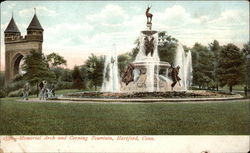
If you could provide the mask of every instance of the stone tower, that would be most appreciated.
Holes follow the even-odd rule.
[[[16,75],[20,73],[20,63],[22,59],[30,53],[30,51],[34,50],[38,52],[42,52],[43,35],[43,31],[44,31],[35,13],[27,29],[27,33],[28,34],[23,37],[20,32],[14,20],[13,15],[5,31],[4,30],[5,39],[4,37],[5,45],[5,85],[7,85],[15,76]]]

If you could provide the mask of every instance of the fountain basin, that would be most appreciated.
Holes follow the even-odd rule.
[[[243,98],[242,96],[238,94],[234,94],[219,92],[212,91],[194,90],[190,90],[188,91],[179,91],[157,92],[144,92],[128,93],[122,92],[118,93],[104,92],[83,92],[73,93],[67,94],[62,97],[58,98],[61,99],[75,100],[84,101],[96,101],[115,102],[121,101],[128,102],[165,102],[170,101],[174,102],[183,101],[215,101],[239,99]]]

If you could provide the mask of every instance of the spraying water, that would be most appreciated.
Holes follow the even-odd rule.
[[[118,61],[117,57],[116,48],[115,44],[114,44],[111,51],[106,55],[105,56],[104,74],[102,87],[101,90],[103,92],[120,92],[120,86],[118,68]]]
[[[181,85],[183,90],[187,90],[190,85],[191,85],[192,75],[192,62],[191,53],[189,50],[186,57],[185,52],[182,45],[180,44],[179,44],[176,51],[175,61],[174,63],[175,67],[178,66],[180,66],[179,76],[181,79]]]
[[[193,70],[192,65],[192,60],[191,51],[189,50],[187,54],[185,62],[186,62],[186,69],[185,67],[186,71],[186,82],[187,90],[192,84],[192,78],[193,80],[192,76],[193,78],[192,73]]]

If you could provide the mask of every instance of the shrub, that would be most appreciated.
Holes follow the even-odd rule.
[[[5,90],[1,89],[0,90],[0,98],[2,98],[6,97],[6,93]]]
[[[26,82],[27,81],[17,81],[15,82],[16,81],[12,82],[6,87],[6,92],[9,93],[13,91],[15,91],[21,88],[23,88],[23,87]]]
[[[23,88],[20,88],[20,89],[13,91],[9,92],[8,96],[11,97],[19,97],[23,96]],[[30,86],[30,90],[29,95],[34,94],[36,94],[37,89],[36,86],[32,86],[31,88]]]
[[[72,89],[73,87],[73,82],[59,81],[56,86],[56,88],[57,90],[62,89]]]
[[[7,95],[10,97],[21,97],[23,94],[23,89],[17,89],[19,90],[12,91]]]

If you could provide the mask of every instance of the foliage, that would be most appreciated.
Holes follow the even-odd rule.
[[[191,51],[192,51],[193,71],[193,84],[197,85],[200,87],[212,87],[214,83],[213,80],[213,62],[210,61],[213,61],[213,53],[210,51],[209,51],[207,47],[202,45],[196,42]]]
[[[7,94],[12,91],[15,91],[19,89],[23,88],[23,87],[26,82],[25,80],[15,80],[14,78],[14,80],[10,82],[7,86],[6,88],[5,86],[5,90]]]
[[[212,59],[213,63],[213,78],[215,85],[216,89],[218,90],[219,85],[218,76],[218,68],[219,54],[221,50],[221,46],[220,46],[218,41],[216,40],[214,40],[212,44],[211,42],[209,45],[210,50],[213,52],[213,61]]]
[[[6,91],[4,89],[0,89],[0,98],[2,98],[6,97]]]
[[[178,45],[178,40],[170,35],[169,35],[164,31],[160,32],[159,33],[159,44],[158,49],[160,60],[163,61],[171,63],[174,63],[175,53],[176,50]]]
[[[243,45],[243,47],[242,51],[244,56],[245,64],[244,69],[245,77],[245,81],[246,87],[249,93],[250,89],[250,40],[249,42]]]
[[[22,97],[23,95],[23,88],[19,88],[19,89],[12,91],[8,93],[8,97]],[[29,95],[37,93],[36,92],[36,86],[31,86],[30,89]]]
[[[123,54],[118,56],[118,67],[120,76],[122,76],[123,72],[124,73],[127,66],[128,64],[132,62],[132,58],[134,57],[130,56],[133,54],[127,53]]]
[[[0,71],[0,88],[1,90],[4,86],[4,72]]]
[[[85,88],[86,90],[88,86],[87,87],[88,79],[88,70],[86,66],[80,66],[79,68],[81,76],[82,77]]]
[[[104,62],[105,60],[104,56],[97,57],[96,55],[92,54],[91,54],[85,63],[85,65],[87,72],[88,79],[89,81],[91,80],[93,84],[93,85],[95,88],[96,91],[97,89],[97,87],[102,85],[103,77]]]
[[[48,55],[47,56],[47,60],[49,64],[53,67],[55,67],[61,65],[67,65],[67,61],[64,59],[65,58],[56,53],[52,53]]]
[[[240,50],[238,47],[231,43],[230,43],[225,46],[223,46],[219,56],[218,69],[218,78],[221,86],[222,86],[228,85],[231,93],[232,92],[232,88],[233,86],[238,85],[242,83],[244,79],[244,60],[242,52],[240,52]]]
[[[8,95],[8,97],[21,97],[23,94],[23,90],[21,87],[20,89],[13,91],[11,91]]]
[[[56,89],[58,90],[59,89],[72,89],[73,87],[73,82],[70,82],[59,80],[56,85]]]
[[[40,52],[35,52],[33,49],[30,54],[25,57],[23,68],[26,72],[24,75],[25,79],[29,81],[32,84],[36,84],[41,81],[46,80],[48,81],[46,82],[54,82],[56,78],[55,74],[53,72],[49,67],[49,65],[46,60],[44,54]]]
[[[56,85],[56,89],[69,89],[73,87],[72,84],[73,86],[72,70],[59,67],[54,67],[53,66],[52,71],[55,73],[57,82]]]
[[[79,89],[84,89],[85,88],[84,81],[83,80],[78,66],[75,66],[72,73],[73,83],[73,87]]]

